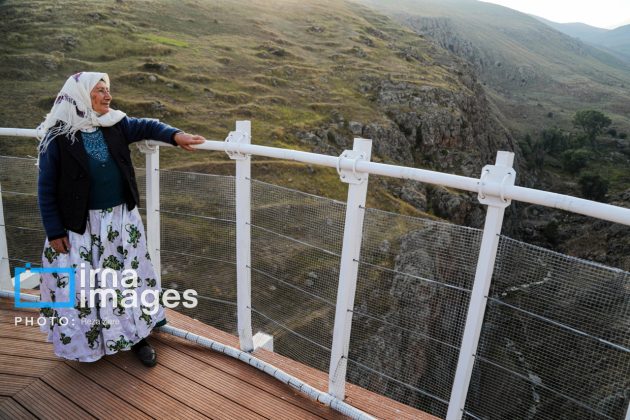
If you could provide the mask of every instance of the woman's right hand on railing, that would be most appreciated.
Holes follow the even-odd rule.
[[[51,241],[49,241],[50,246],[55,250],[55,252],[64,254],[68,252],[70,248],[70,244],[67,235],[66,237],[55,239]]]

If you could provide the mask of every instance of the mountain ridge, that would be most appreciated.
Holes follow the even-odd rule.
[[[529,15],[536,19],[561,32],[591,45],[602,49],[627,63],[630,63],[630,24],[621,25],[613,29],[609,29],[599,28],[582,23],[558,23],[533,15]]]
[[[521,134],[550,123],[548,115],[553,115],[551,122],[562,128],[570,128],[572,115],[577,110],[591,107],[603,110],[613,115],[613,119],[626,131],[630,128],[629,111],[626,98],[630,93],[630,66],[607,53],[561,33],[526,14],[495,4],[472,1],[401,0],[395,3],[385,3],[379,0],[365,0],[361,2],[375,8],[470,62],[511,130]]]

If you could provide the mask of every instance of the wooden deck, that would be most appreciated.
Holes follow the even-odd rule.
[[[15,316],[37,316],[36,310],[14,308],[13,301],[0,298],[0,419],[135,418],[292,419],[340,419],[345,417],[332,410],[303,396],[290,387],[244,363],[178,338],[162,333],[153,333],[151,341],[158,352],[158,365],[153,368],[143,367],[131,352],[121,352],[92,363],[82,363],[67,361],[57,358],[37,326],[15,325]],[[349,384],[347,390],[346,402],[378,418],[435,420],[435,417]],[[327,375],[274,353],[259,349],[255,355],[319,389],[327,390]],[[173,311],[167,311],[169,324],[238,348],[237,338]]]

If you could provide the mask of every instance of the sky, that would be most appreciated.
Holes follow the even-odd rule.
[[[558,23],[581,22],[593,26],[610,29],[626,24],[630,24],[630,0],[481,0],[488,2],[497,4],[526,13],[535,15]]]

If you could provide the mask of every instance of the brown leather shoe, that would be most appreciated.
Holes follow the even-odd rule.
[[[150,345],[146,339],[142,339],[132,347],[138,358],[145,366],[150,367],[155,366],[157,362],[157,358],[155,349]]]

